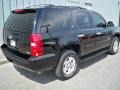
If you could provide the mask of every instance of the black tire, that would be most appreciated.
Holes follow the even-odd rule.
[[[113,55],[117,53],[118,53],[119,49],[119,42],[120,42],[118,38],[119,37],[114,37],[111,43],[109,50],[109,54]],[[118,48],[115,50],[113,49],[115,41],[116,42],[118,42]]]
[[[60,58],[59,57],[59,62],[55,69],[55,75],[61,80],[65,80],[69,79],[75,75],[79,70],[79,59],[77,54],[75,54],[77,53],[71,50],[66,50],[62,52]],[[70,75],[66,75],[64,72],[63,68],[65,68],[64,62],[65,62],[67,58],[69,60],[66,61],[70,60],[68,58],[71,58],[69,57],[75,58],[73,59],[75,63],[75,69]],[[72,64],[71,63],[71,65],[72,65]],[[64,65],[64,66],[63,67],[63,65]],[[72,66],[72,68],[73,68],[73,67]]]

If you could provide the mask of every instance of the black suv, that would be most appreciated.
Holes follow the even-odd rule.
[[[20,9],[12,11],[10,16],[8,18],[4,26],[3,35],[4,43],[1,47],[4,54],[9,61],[20,67],[37,72],[39,72],[53,69],[54,70],[56,75],[59,79],[64,80],[68,79],[75,75],[79,70],[79,62],[82,61],[89,59],[87,58],[101,52],[108,52],[111,54],[115,54],[118,52],[119,48],[120,35],[120,31],[118,27],[114,27],[114,24],[110,21],[107,23],[103,17],[99,14],[96,12],[88,10],[84,8],[71,6],[44,6],[46,7],[38,8],[32,8]]]

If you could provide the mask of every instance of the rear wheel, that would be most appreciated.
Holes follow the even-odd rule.
[[[69,79],[75,75],[79,70],[78,66],[79,68],[79,61],[78,63],[79,60],[77,55],[74,51],[70,50],[65,50],[67,51],[63,51],[59,60],[59,62],[55,70],[55,73],[58,78],[62,80],[66,80]]]
[[[119,50],[119,42],[120,42],[118,38],[119,37],[114,37],[111,44],[109,51],[109,53],[113,55],[117,53]]]

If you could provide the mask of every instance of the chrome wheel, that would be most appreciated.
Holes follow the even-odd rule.
[[[63,72],[66,76],[70,76],[76,71],[76,67],[77,67],[76,61],[74,56],[70,56],[66,58],[63,64]]]
[[[113,51],[116,52],[118,51],[119,47],[119,43],[116,39],[116,41],[114,41],[113,47]]]

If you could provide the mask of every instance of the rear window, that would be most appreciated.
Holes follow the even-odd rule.
[[[28,33],[32,31],[34,23],[34,19],[36,15],[35,11],[34,13],[25,13],[21,14],[15,13],[12,12],[10,16],[8,18],[4,26],[4,30],[5,29],[13,31],[24,32],[28,32]]]

